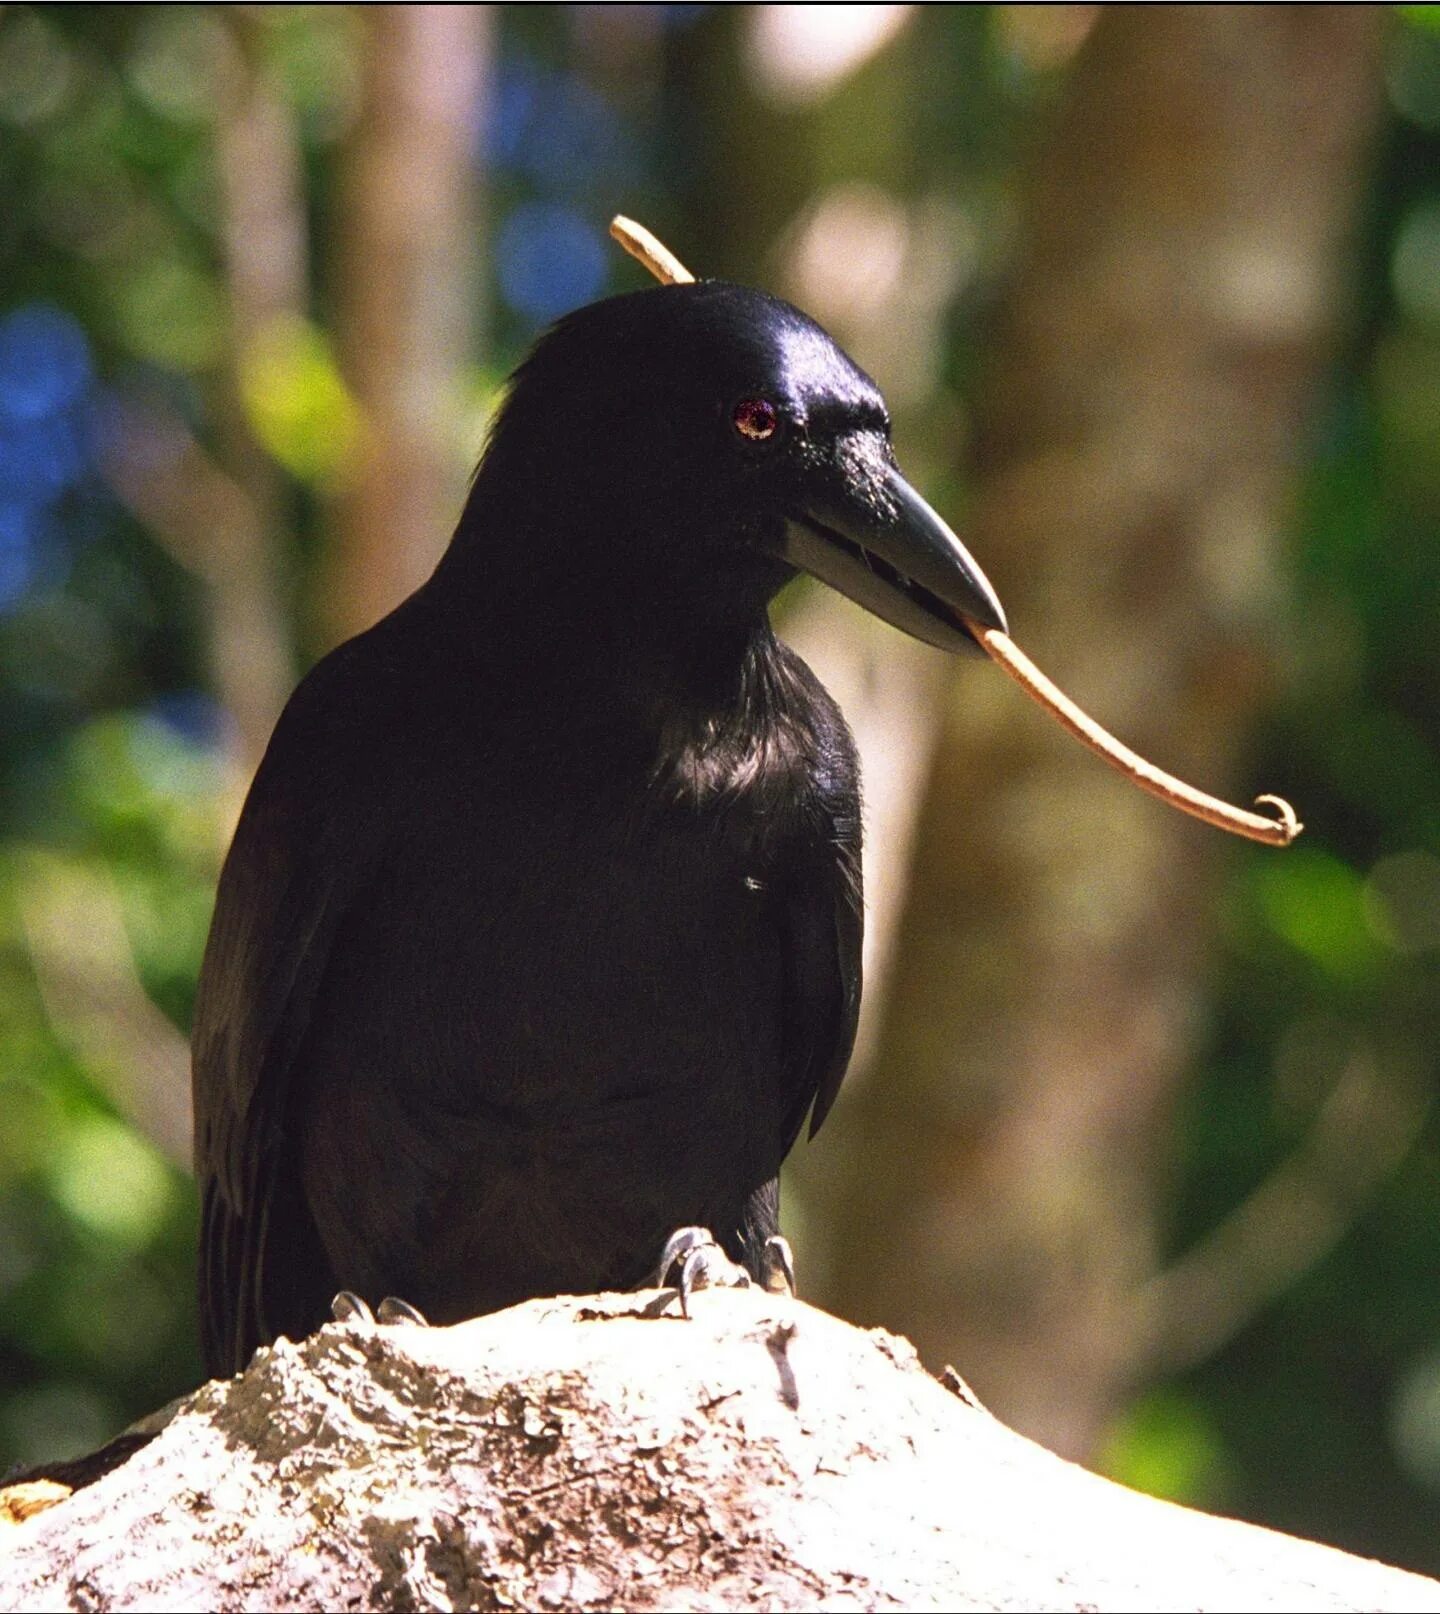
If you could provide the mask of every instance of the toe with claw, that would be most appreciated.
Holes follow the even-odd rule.
[[[420,1310],[410,1303],[396,1296],[387,1296],[381,1300],[376,1310],[376,1319],[379,1324],[389,1326],[410,1326],[429,1327],[428,1320]]]
[[[750,1288],[752,1280],[747,1272],[731,1261],[711,1232],[703,1227],[689,1226],[677,1230],[667,1241],[656,1272],[656,1287],[673,1288],[679,1295],[682,1313],[688,1318],[690,1295],[701,1289],[713,1287]]]
[[[769,1293],[788,1296],[794,1298],[796,1294],[795,1267],[792,1249],[787,1239],[777,1234],[766,1239],[761,1258],[762,1286]]]
[[[335,1295],[331,1303],[331,1317],[334,1322],[343,1324],[354,1323],[373,1325],[376,1319],[369,1305],[360,1296],[349,1290],[343,1290]]]
[[[373,1311],[367,1302],[353,1291],[341,1290],[331,1302],[331,1319],[338,1323],[357,1323],[370,1326],[428,1326],[428,1320],[415,1306],[395,1296],[386,1296]]]

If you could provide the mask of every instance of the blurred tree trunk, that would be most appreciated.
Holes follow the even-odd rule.
[[[334,510],[334,543],[319,610],[321,636],[328,644],[367,628],[427,577],[452,531],[461,503],[466,458],[455,438],[466,364],[473,362],[479,217],[479,140],[492,25],[489,6],[424,4],[365,6],[357,14],[364,30],[362,109],[342,157],[335,301],[341,367],[362,411],[362,434],[352,471]]]
[[[273,325],[302,316],[307,300],[307,240],[299,141],[291,112],[265,74],[254,17],[242,11],[232,19],[238,59],[216,121],[216,156],[220,162],[224,249],[231,304],[232,387],[220,410],[224,457],[249,506],[249,520],[216,527],[210,590],[217,683],[241,738],[238,786],[243,789],[263,753],[295,676],[281,593],[284,516],[278,470],[247,427],[238,402],[245,358]]]
[[[994,329],[979,409],[972,545],[1006,602],[1017,638],[1083,705],[1161,764],[1222,793],[1246,782],[1246,734],[1276,677],[1266,640],[1283,604],[1282,541],[1303,429],[1341,312],[1341,254],[1377,109],[1383,13],[1371,7],[1103,7],[1033,177],[1014,278]],[[1168,1120],[1192,1041],[1223,840],[1117,782],[985,666],[958,668],[921,816],[878,1060],[831,1125],[815,1217],[833,1239],[820,1301],[845,1316],[906,1331],[929,1361],[953,1360],[999,1417],[1065,1454],[1085,1456],[1132,1385],[1147,1344],[1135,1297],[1155,1271]]]
[[[223,823],[226,838],[293,680],[292,647],[284,601],[285,504],[281,472],[254,435],[242,403],[244,369],[256,350],[276,328],[303,315],[307,300],[307,239],[301,153],[292,110],[265,65],[261,22],[250,7],[230,7],[212,68],[220,233],[230,317],[227,365],[212,403],[215,419],[214,444],[203,445],[176,411],[157,398],[135,407],[109,446],[104,468],[113,488],[179,562],[198,577],[205,588],[210,662],[216,691],[234,723]],[[145,440],[165,443],[165,453],[144,450]]]
[[[286,617],[283,583],[286,516],[281,472],[253,435],[241,405],[243,371],[250,357],[277,327],[304,316],[308,300],[308,249],[301,150],[293,112],[265,69],[260,19],[245,7],[228,13],[237,52],[227,83],[221,85],[216,134],[226,272],[231,314],[231,363],[225,395],[217,401],[222,457],[240,497],[208,500],[209,512],[197,525],[210,531],[207,553],[216,685],[235,722],[240,746],[225,816],[227,836],[294,679],[293,649]]]

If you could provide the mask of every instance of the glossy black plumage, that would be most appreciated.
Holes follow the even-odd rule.
[[[704,1224],[752,1270],[777,1223],[776,1173],[809,1111],[818,1127],[844,1075],[858,1010],[862,921],[858,771],[844,719],[806,667],[771,635],[765,606],[789,573],[786,532],[873,574],[867,534],[898,522],[884,405],[873,385],[805,316],[762,294],[709,282],[641,293],[586,308],[549,333],[517,375],[450,548],[432,580],[383,622],[324,659],[295,691],[259,770],[224,869],[201,980],[194,1039],[196,1167],[202,1191],[201,1310],[207,1366],[234,1371],[259,1342],[319,1325],[337,1289],[403,1296],[441,1323],[538,1294],[637,1284],[677,1225]],[[774,442],[753,443],[734,429],[736,401],[774,399],[783,425]],[[933,594],[900,579],[895,608],[956,631]]]

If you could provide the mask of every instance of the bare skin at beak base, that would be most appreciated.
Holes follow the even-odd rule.
[[[949,526],[892,466],[881,471],[883,498],[872,503],[847,489],[788,519],[781,554],[789,562],[831,586],[878,617],[914,637],[948,651],[978,648],[969,625],[1009,632],[1004,611],[987,578]]]

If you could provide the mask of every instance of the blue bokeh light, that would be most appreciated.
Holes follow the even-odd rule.
[[[34,422],[46,419],[80,401],[93,376],[89,348],[84,332],[73,317],[48,304],[30,304],[14,310],[0,320],[0,415],[16,422]]]
[[[594,298],[603,287],[607,271],[607,254],[601,233],[571,208],[551,202],[527,202],[516,207],[502,225],[496,245],[500,289],[507,303],[516,311],[542,324]]]
[[[531,125],[538,96],[539,76],[532,64],[524,57],[507,54],[502,60],[492,101],[486,131],[486,160],[496,167],[512,167],[516,162],[527,130]]]
[[[0,610],[8,609],[27,591],[36,574],[38,555],[45,524],[44,512],[31,504],[6,500],[0,503]]]
[[[540,69],[522,55],[509,55],[502,61],[487,132],[488,159],[494,167],[514,173],[547,195],[580,200],[600,186],[623,189],[633,181],[637,167],[634,148],[613,108],[596,88],[575,74]]]
[[[557,195],[584,193],[599,176],[617,178],[628,169],[621,131],[615,115],[599,93],[581,79],[567,78],[542,82],[551,93],[541,95],[538,108],[519,153],[519,166],[540,188]]]
[[[80,480],[88,461],[75,423],[61,415],[23,423],[8,421],[0,414],[0,499],[46,504],[54,500]]]
[[[155,696],[148,704],[147,713],[188,744],[203,749],[212,749],[218,746],[224,734],[227,722],[225,711],[212,696],[198,689],[168,691]]]
[[[64,311],[46,303],[30,303],[0,316],[0,612],[13,608],[26,593],[54,583],[77,536],[83,538],[83,525],[74,521],[74,504],[64,530],[55,515],[58,501],[82,482],[92,463],[94,379],[89,341],[77,321]]]

